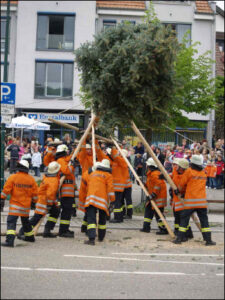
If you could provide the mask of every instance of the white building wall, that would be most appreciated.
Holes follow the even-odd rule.
[[[10,13],[9,42],[8,64],[8,82],[14,83],[15,81],[15,67],[16,51],[17,31],[17,6],[12,6],[11,4],[10,9]],[[4,53],[5,52],[1,53],[1,81],[3,81],[4,69]],[[6,5],[2,6],[1,7],[1,17],[5,17],[6,15]]]
[[[34,109],[45,109],[49,110],[58,109],[62,110],[70,108],[74,108],[76,110],[84,109],[77,96],[73,96],[73,100],[41,99],[35,99],[34,96],[35,74],[35,59],[49,59],[70,60],[74,60],[75,57],[73,52],[54,51],[50,50],[44,51],[36,51],[37,19],[37,12],[55,12],[76,13],[75,20],[75,32],[74,37],[75,49],[79,47],[81,43],[92,40],[95,32],[95,1],[19,1],[18,8],[18,38],[16,56],[16,70],[15,79],[17,84],[16,99],[16,108],[25,108],[31,111]],[[75,68],[74,72],[73,89],[73,95],[79,92],[80,87],[78,75],[78,72]]]

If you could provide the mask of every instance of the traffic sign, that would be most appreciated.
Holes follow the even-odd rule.
[[[1,114],[4,115],[14,115],[15,111],[15,106],[10,104],[3,104],[5,103],[1,104]]]
[[[15,94],[16,84],[14,83],[8,83],[2,82],[1,85],[1,104],[4,104],[15,105]]]
[[[1,115],[0,117],[1,123],[6,124],[10,124],[12,120],[12,116],[10,115]]]

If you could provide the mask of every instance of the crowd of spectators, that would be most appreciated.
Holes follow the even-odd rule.
[[[186,139],[183,139],[181,145],[171,146],[169,143],[161,148],[152,144],[151,147],[158,159],[164,166],[168,173],[172,173],[172,166],[174,158],[185,158],[190,161],[191,155],[196,154],[202,156],[203,160],[203,164],[208,177],[207,188],[218,189],[224,188],[224,139],[219,139],[213,143],[215,147],[211,148],[208,145],[207,140],[203,140],[202,142],[193,141],[193,143],[188,144]],[[8,168],[11,174],[15,172],[16,162],[21,159],[25,159],[29,162],[31,171],[32,169],[35,176],[40,177],[40,171],[44,171],[43,161],[43,157],[46,146],[42,148],[37,139],[33,137],[31,140],[25,138],[21,141],[20,137],[14,138],[9,136],[5,142],[5,169]],[[149,156],[148,156],[142,143],[138,142],[136,146],[132,147],[126,140],[122,140],[122,147],[128,151],[128,158],[140,178],[145,172],[146,165],[145,163]],[[72,140],[70,134],[65,134],[63,141],[68,147],[71,153],[75,147],[75,143]],[[81,173],[81,169],[77,161],[76,176]],[[102,150],[106,152],[107,144],[101,143]],[[132,180],[135,181],[133,176],[131,173]],[[47,138],[46,143],[47,145],[48,140]]]

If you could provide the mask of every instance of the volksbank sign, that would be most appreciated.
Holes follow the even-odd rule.
[[[79,115],[71,114],[66,114],[48,113],[38,113],[33,112],[29,113],[26,113],[26,116],[31,119],[34,119],[41,122],[51,122],[47,119],[49,118],[53,118],[52,119],[67,123],[79,123]]]

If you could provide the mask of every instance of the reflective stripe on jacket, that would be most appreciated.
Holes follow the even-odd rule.
[[[178,196],[174,194],[176,193],[173,193],[172,204],[172,208],[173,206],[174,211],[180,211],[184,209],[184,207],[182,203],[178,197]],[[182,174],[178,174],[177,170],[174,169],[172,173],[171,177],[174,183],[177,187],[179,186],[179,182],[181,178],[184,175]]]
[[[38,192],[38,200],[36,204],[35,214],[39,214],[44,215],[47,213],[47,206],[51,206],[56,205],[57,207],[57,194],[59,186],[59,177],[57,176],[45,175],[40,185]]]
[[[26,173],[22,172],[18,172],[18,173],[11,175],[6,182],[3,189],[1,194],[1,198],[6,199],[7,195],[11,195],[11,197],[9,203],[9,215],[11,215],[29,217],[29,215],[31,204],[32,201],[36,202],[38,192],[38,188],[37,184],[32,176]]]
[[[112,165],[112,173],[113,179],[114,191],[119,192],[123,192],[126,187],[128,187],[127,184],[128,184],[127,180],[128,178],[128,174],[126,173],[129,173],[126,161],[123,158],[115,148],[113,148],[111,154],[112,160],[113,158]]]
[[[74,198],[75,194],[75,183],[74,168],[72,165],[68,165],[71,158],[71,156],[66,156],[59,158],[57,161],[61,166],[60,170],[62,174],[66,176],[61,188],[61,197],[69,197]]]
[[[190,168],[185,171],[185,172],[182,176],[179,182],[179,189],[185,188],[184,207],[184,209],[207,208],[206,185],[207,176],[206,175],[204,170],[200,171],[198,171]]]
[[[148,171],[147,176],[147,180],[146,184],[148,191],[151,196],[152,193],[156,194],[156,198],[155,196],[154,200],[158,208],[165,207],[166,207],[167,203],[167,189],[165,181],[163,179],[159,179],[160,173],[161,175],[160,171],[156,170],[154,171]]]
[[[108,172],[106,172],[99,170],[97,170],[93,172],[87,177],[87,193],[84,207],[88,207],[91,205],[102,210],[103,210],[109,215],[108,207],[109,207],[110,202],[111,202],[115,201],[115,197],[113,185],[113,179],[112,175]]]

